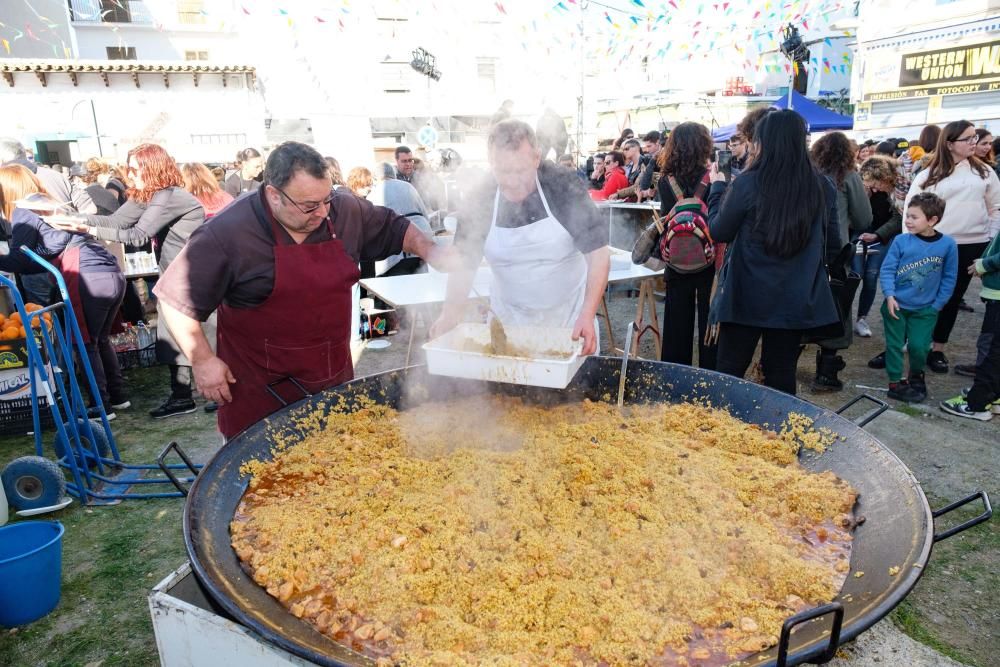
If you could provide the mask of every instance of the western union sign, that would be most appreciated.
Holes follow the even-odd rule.
[[[915,54],[903,54],[900,69],[899,85],[901,88],[950,86],[993,78],[1000,78],[1000,41],[957,47]]]

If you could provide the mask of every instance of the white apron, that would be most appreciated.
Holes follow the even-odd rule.
[[[484,255],[491,268],[493,276],[490,293],[490,307],[505,325],[530,326],[573,327],[582,311],[587,283],[587,262],[584,256],[575,246],[572,237],[553,215],[535,174],[536,187],[548,217],[514,229],[496,226],[500,196],[499,188],[496,194],[491,225],[484,247]]]

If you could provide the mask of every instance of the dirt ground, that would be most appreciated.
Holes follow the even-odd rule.
[[[15,667],[41,665],[81,665],[86,667],[159,664],[146,599],[150,588],[185,561],[181,524],[182,499],[130,500],[114,507],[82,508],[77,504],[49,517],[65,524],[62,601],[52,615],[18,630],[0,630],[0,665]],[[880,665],[936,666],[960,663],[984,667],[1000,664],[1000,582],[996,571],[1000,552],[1000,523],[993,521],[938,544],[918,586],[891,617],[839,652],[837,667]],[[936,508],[981,487],[1000,498],[997,456],[1000,443],[1000,416],[988,424],[949,417],[936,408],[937,401],[953,396],[970,382],[955,375],[928,375],[930,397],[924,405],[896,406],[867,428],[910,467]],[[145,413],[165,398],[168,383],[165,367],[127,372],[134,405],[113,423],[119,446],[127,462],[151,462],[165,445],[175,439],[197,462],[205,462],[223,441],[214,428],[214,417],[202,412],[153,422]],[[807,389],[812,370],[811,353],[804,355],[799,368],[800,396],[827,407],[838,407],[861,391],[884,397],[884,372],[868,369],[864,362],[879,351],[880,321],[872,319],[875,338],[858,340],[847,353],[846,390],[835,394],[811,394]],[[356,373],[361,376],[405,365],[409,318],[404,318],[399,334],[387,338],[393,344],[382,351],[359,346]],[[949,356],[953,363],[971,360],[983,306],[970,298],[978,312],[960,314]],[[636,299],[618,291],[609,301],[617,338],[635,313]],[[23,436],[0,437],[0,464],[33,452],[31,440]],[[418,322],[411,364],[423,362],[419,346],[426,338],[426,329]],[[655,357],[649,335],[640,346],[642,357]]]

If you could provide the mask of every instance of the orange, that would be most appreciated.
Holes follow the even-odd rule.
[[[18,330],[18,334],[20,338],[25,338],[26,336],[26,331],[25,329],[22,325]]]
[[[21,322],[21,318],[20,313],[15,311],[9,315],[7,319],[10,321],[15,321],[19,324]]]
[[[41,309],[43,307],[34,303],[30,303],[25,304],[25,310],[30,313]]]
[[[12,340],[16,339],[20,337],[20,332],[19,327],[10,326],[3,328],[2,337],[5,340]]]

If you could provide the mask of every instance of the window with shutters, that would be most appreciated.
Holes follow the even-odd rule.
[[[110,47],[106,47],[107,58],[110,60],[137,60],[136,50],[135,47]]]
[[[206,16],[203,0],[178,0],[177,5],[178,21],[183,24],[202,24],[206,23]]]

